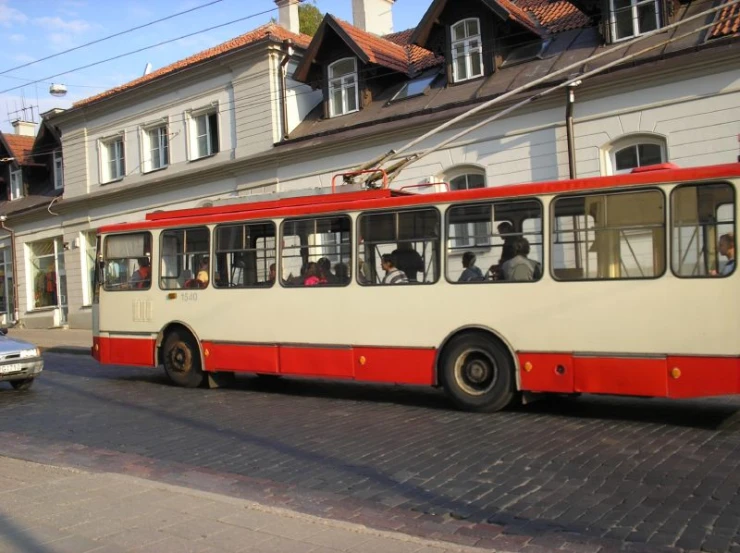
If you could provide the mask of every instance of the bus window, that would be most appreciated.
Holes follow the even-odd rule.
[[[349,216],[328,217],[285,221],[282,226],[281,281],[286,286],[307,286],[322,285],[346,286],[350,280],[351,252],[351,220]]]
[[[362,214],[358,220],[358,281],[364,285],[381,285],[390,268],[383,269],[383,255],[389,255],[395,269],[403,273],[401,283],[434,284],[439,278],[440,215],[436,209],[420,209],[418,210]]]
[[[735,200],[734,189],[728,184],[679,185],[671,194],[672,216],[671,241],[672,271],[679,277],[729,276],[734,270],[734,226]],[[730,239],[733,245],[732,251],[724,246]]]
[[[482,204],[454,206],[448,210],[447,225],[447,279],[451,282],[460,283],[523,281],[538,281],[542,274],[542,206],[538,200],[512,200]]]
[[[151,286],[151,235],[147,233],[134,233],[130,234],[113,235],[106,237],[104,244],[104,254],[102,262],[102,272],[103,288],[107,291],[132,290],[148,290]]]
[[[552,250],[551,261],[553,277],[559,280],[655,278],[663,274],[665,267],[665,214],[663,193],[657,190],[635,192],[559,197],[554,202],[552,225]]]
[[[205,288],[210,280],[209,259],[209,231],[207,227],[194,227],[196,228],[165,230],[161,235],[160,255],[161,259],[160,270],[160,285],[162,289],[199,288]]]
[[[259,223],[220,225],[215,229],[215,248],[216,270],[214,274],[214,286],[218,288],[237,287],[271,287],[274,283],[275,266],[276,258],[275,226],[273,222]]]

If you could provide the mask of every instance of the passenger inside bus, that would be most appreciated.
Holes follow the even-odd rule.
[[[269,270],[268,283],[273,285],[276,280],[276,263],[271,263],[269,267]]]
[[[514,242],[513,247],[514,257],[501,265],[501,271],[505,280],[510,281],[526,281],[539,280],[542,271],[539,263],[531,260],[527,257],[530,251],[529,241],[523,237],[517,237]]]
[[[340,284],[346,284],[350,281],[349,270],[346,264],[340,262],[335,265],[334,270],[336,280]]]
[[[506,262],[513,258],[516,255],[515,250],[515,242],[517,238],[514,227],[510,222],[506,221],[499,224],[497,228],[500,236],[504,241],[502,248],[501,257],[499,261],[499,266],[502,266]]]
[[[200,267],[195,279],[198,283],[197,288],[204,288],[208,286],[209,280],[209,260],[206,256],[200,260]]]
[[[305,277],[303,283],[304,286],[313,286],[326,283],[326,280],[321,277],[319,266],[316,262],[309,262],[306,267]]]
[[[150,259],[145,257],[137,259],[139,267],[132,275],[131,280],[132,285],[139,289],[148,288],[150,283],[151,275]]]
[[[383,269],[385,270],[385,276],[382,282],[384,284],[404,284],[410,282],[406,274],[397,268],[393,254],[383,254],[381,258],[382,260],[381,264]]]
[[[317,262],[319,273],[319,279],[321,284],[337,284],[337,280],[335,276],[331,270],[331,261],[326,257],[322,257]]]
[[[726,276],[731,274],[735,268],[735,241],[733,231],[720,236],[718,243],[718,249],[720,254],[728,260],[720,271],[713,270],[709,273],[715,276]]]
[[[422,257],[413,247],[411,243],[407,242],[400,242],[396,250],[391,253],[395,260],[395,267],[406,275],[409,282],[417,282],[418,271],[424,273],[424,263]]]
[[[465,282],[482,281],[484,280],[484,276],[481,270],[475,265],[476,257],[473,252],[468,251],[463,254],[462,260],[462,264],[465,269],[458,279],[458,282]]]

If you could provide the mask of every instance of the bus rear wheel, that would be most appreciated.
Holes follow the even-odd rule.
[[[202,370],[199,351],[195,340],[191,337],[178,331],[170,332],[164,342],[163,353],[164,369],[169,379],[177,385],[188,388],[196,388],[203,384],[206,375]]]
[[[501,410],[511,403],[515,394],[513,383],[513,365],[507,352],[500,344],[481,334],[465,334],[453,338],[445,347],[441,361],[441,379],[445,390],[455,404],[461,409],[480,412],[493,412]]]

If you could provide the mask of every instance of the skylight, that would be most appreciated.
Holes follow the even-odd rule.
[[[524,45],[512,49],[505,59],[501,66],[504,67],[542,58],[545,51],[550,44],[550,40],[546,40],[542,42],[537,41],[528,43]]]
[[[400,100],[423,94],[425,90],[429,87],[438,74],[433,74],[435,75],[420,77],[412,80],[405,83],[399,91],[392,99],[392,101]]]

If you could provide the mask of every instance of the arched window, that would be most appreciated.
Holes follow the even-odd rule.
[[[450,238],[452,241],[452,246],[456,248],[469,247],[488,247],[490,244],[490,233],[486,223],[463,223],[450,226]],[[472,167],[467,167],[449,171],[446,175],[448,179],[451,190],[467,190],[486,187],[486,178],[485,174],[482,170]]]
[[[451,26],[451,56],[453,68],[453,82],[460,82],[482,76],[483,72],[482,47],[479,19],[470,17]]]
[[[355,58],[343,58],[329,65],[328,70],[328,85],[330,117],[333,117],[358,111],[357,63]]]
[[[605,152],[606,174],[611,175],[630,172],[634,168],[663,163],[667,162],[667,152],[665,140],[661,137],[656,135],[636,135],[629,137],[621,138],[610,145]]]

